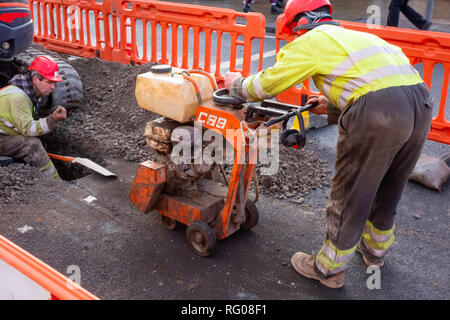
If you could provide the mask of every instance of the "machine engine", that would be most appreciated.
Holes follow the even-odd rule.
[[[204,150],[210,142],[202,142],[203,131],[200,128],[188,123],[180,123],[174,120],[163,117],[161,117],[147,123],[144,134],[147,145],[158,153],[158,158],[156,161],[167,166],[167,183],[164,191],[170,194],[175,194],[194,184],[198,180],[205,176],[213,180],[219,179],[220,172],[217,164],[209,164],[202,161],[201,156]]]

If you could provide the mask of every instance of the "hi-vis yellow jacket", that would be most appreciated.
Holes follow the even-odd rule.
[[[36,120],[33,119],[32,112],[33,104],[25,92],[18,87],[10,85],[0,90],[0,133],[11,136],[15,135],[32,136],[38,136],[43,135],[51,131],[57,127],[56,121],[50,116]]]
[[[258,101],[275,96],[293,86],[303,82],[308,78],[312,78],[316,86],[329,100],[332,104],[342,110],[366,93],[394,86],[412,85],[424,82],[420,76],[399,47],[392,45],[376,36],[366,33],[345,29],[339,26],[327,25],[317,27],[284,46],[277,55],[277,61],[275,65],[242,80],[241,85],[236,87],[236,94],[249,101]]]

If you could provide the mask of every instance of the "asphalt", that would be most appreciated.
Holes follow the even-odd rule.
[[[313,191],[301,206],[261,195],[257,205],[261,215],[258,225],[251,231],[239,231],[230,237],[220,241],[214,254],[207,258],[196,255],[187,245],[184,226],[172,232],[164,229],[158,212],[144,214],[138,211],[128,199],[128,192],[137,169],[137,164],[116,159],[108,161],[107,168],[117,174],[119,178],[109,178],[93,174],[72,182],[66,182],[45,198],[33,204],[24,204],[2,213],[0,228],[2,234],[62,273],[68,275],[69,266],[77,265],[81,271],[81,285],[102,299],[123,300],[296,300],[351,299],[355,300],[392,299],[448,299],[449,278],[448,269],[450,243],[448,234],[450,183],[446,184],[441,192],[432,191],[420,185],[408,183],[397,213],[396,241],[386,258],[386,264],[381,270],[380,289],[369,289],[367,285],[370,275],[360,256],[356,253],[349,265],[344,288],[333,291],[298,275],[290,265],[290,258],[296,251],[317,252],[322,243],[324,232],[324,209],[328,190],[320,189]],[[323,141],[323,137],[334,137],[336,127],[327,127],[310,133],[307,147],[321,155],[332,167],[334,152]],[[26,225],[34,228],[22,234],[17,229]],[[92,196],[97,199],[88,203],[88,196]]]
[[[144,215],[129,202],[128,195],[138,164],[118,159],[107,159],[107,168],[117,174],[119,178],[108,178],[93,174],[74,181],[61,183],[52,193],[32,204],[25,203],[5,209],[0,216],[0,233],[16,243],[62,273],[68,275],[68,266],[79,265],[81,272],[81,285],[101,299],[119,300],[196,300],[197,306],[207,300],[374,300],[395,299],[432,300],[449,298],[449,254],[450,182],[445,183],[440,193],[409,181],[397,210],[396,242],[386,257],[386,264],[381,270],[380,288],[370,289],[371,273],[364,264],[359,254],[355,254],[349,265],[344,288],[336,290],[325,288],[317,282],[300,277],[290,265],[290,258],[296,251],[317,252],[323,241],[325,229],[324,211],[329,189],[314,189],[301,205],[260,195],[257,205],[261,216],[258,225],[251,231],[241,231],[219,242],[217,250],[211,257],[203,258],[192,252],[186,243],[185,228],[169,231],[163,227],[160,216],[155,211]],[[308,131],[307,148],[314,151],[327,161],[329,169],[333,171],[337,133],[336,125]],[[438,157],[450,152],[448,145],[427,141],[423,153]],[[344,17],[345,12],[362,12],[363,5],[345,5],[345,1],[336,1],[336,14]],[[239,0],[213,4],[241,6]],[[33,226],[32,230],[22,233],[17,230],[24,225]],[[440,19],[441,10],[436,10],[436,21],[445,26]],[[440,96],[439,88],[433,88],[433,96]],[[436,1],[437,5],[449,5],[448,1]],[[255,8],[267,6],[257,0]],[[89,195],[97,199],[91,202],[85,201]],[[352,15],[355,21],[365,15]],[[170,312],[181,313],[180,308]],[[385,4],[389,1],[373,1]],[[359,1],[366,4],[372,1]]]

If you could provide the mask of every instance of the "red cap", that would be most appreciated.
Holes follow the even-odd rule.
[[[59,69],[56,62],[51,58],[46,56],[37,56],[33,61],[28,69],[28,70],[32,70],[36,71],[48,80],[56,82],[61,82],[62,80],[59,76]]]
[[[286,4],[284,9],[284,13],[281,18],[282,20],[282,28],[281,30],[283,33],[290,34],[289,25],[298,13],[313,11],[323,6],[329,6],[330,14],[332,14],[332,6],[329,0],[289,0]]]

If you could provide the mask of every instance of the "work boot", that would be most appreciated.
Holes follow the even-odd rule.
[[[255,11],[249,6],[251,5],[246,3],[244,6],[243,11],[244,13],[253,12]]]
[[[345,270],[333,275],[326,278],[317,274],[314,267],[315,261],[315,256],[300,252],[298,252],[293,255],[291,259],[291,263],[295,270],[303,276],[307,278],[317,280],[324,285],[330,288],[335,289],[343,287],[345,275]]]
[[[380,268],[384,265],[384,261],[383,257],[377,257],[370,253],[364,244],[361,240],[358,244],[356,250],[358,252],[362,255],[364,263],[368,266],[374,265]]]
[[[275,2],[276,6],[280,8],[284,8],[285,6],[285,4],[283,0],[276,0]]]
[[[273,3],[272,5],[271,3],[271,13],[274,14],[281,14],[283,13],[283,9],[278,8],[276,4],[277,3]]]
[[[427,30],[431,27],[432,23],[429,21],[427,21],[418,29],[423,30]]]

